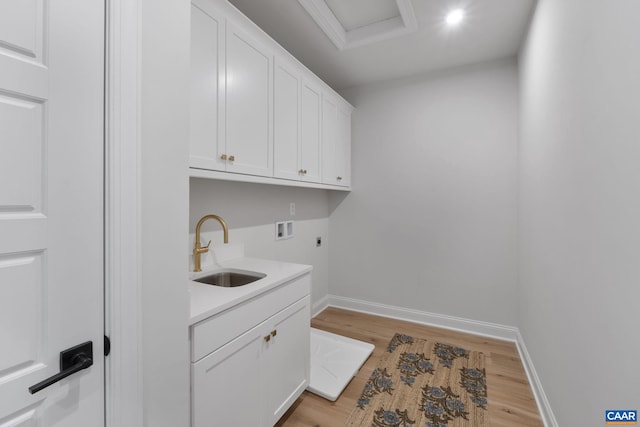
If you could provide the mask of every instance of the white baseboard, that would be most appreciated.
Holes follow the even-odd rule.
[[[330,296],[326,295],[318,301],[312,304],[311,311],[311,318],[315,317],[329,306],[329,297]]]
[[[522,335],[517,327],[498,324],[493,323],[422,311],[361,300],[333,295],[328,295],[313,305],[312,312],[314,317],[328,306],[338,308],[423,324],[503,340],[514,342],[518,350],[543,422],[546,427],[558,427],[558,425],[524,342]]]
[[[333,307],[356,311],[392,318],[444,328],[508,341],[517,342],[518,329],[515,327],[486,322],[478,321],[462,318],[383,304],[332,295],[328,295],[328,305]]]
[[[520,332],[518,330],[516,345],[530,384],[541,416],[543,420],[545,427],[559,427],[554,415],[549,402],[543,388],[525,344],[524,340]]]

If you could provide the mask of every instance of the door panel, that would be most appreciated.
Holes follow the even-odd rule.
[[[215,170],[225,170],[226,162],[221,159],[221,155],[225,153],[224,146],[223,131],[221,118],[224,110],[224,98],[221,92],[224,87],[224,20],[220,18],[203,2],[205,10],[193,4],[191,6],[191,74],[190,149],[190,167],[201,168]]]
[[[39,102],[14,96],[0,95],[0,131],[4,140],[3,145],[3,150],[7,154],[0,157],[0,180],[3,184],[0,188],[0,212],[18,212],[41,213],[42,209],[42,189],[43,179],[42,160],[43,138],[43,105]]]
[[[0,7],[0,349],[0,426],[47,426],[58,425],[102,426],[104,416],[102,340],[103,330],[103,172],[104,2],[80,0],[2,0]],[[60,351],[89,340],[94,342],[94,366],[33,395],[28,392],[28,387],[58,372]]]
[[[307,172],[302,175],[302,180],[310,182],[321,182],[321,142],[320,125],[321,103],[321,89],[309,82],[305,81],[302,90],[302,109],[301,114],[302,118],[301,159],[302,168]]]
[[[268,320],[264,334],[273,336],[265,346],[263,366],[269,367],[264,372],[266,379],[263,384],[266,408],[267,424],[272,425],[279,419],[300,395],[308,384],[310,370],[310,297],[308,296],[283,310]]]
[[[351,113],[349,110],[338,108],[338,129],[336,155],[336,184],[338,185],[347,187],[351,185],[350,179],[351,173]]]
[[[261,411],[260,385],[261,381],[260,360],[262,338],[257,326],[239,337],[192,365],[192,427],[227,426],[253,426],[258,427],[264,424],[263,415]]]
[[[338,134],[337,111],[337,102],[332,98],[326,96],[323,97],[322,118],[322,138],[323,160],[322,166],[323,170],[322,175],[322,182],[328,184],[336,184],[336,168],[335,161],[337,153],[337,140]]]
[[[0,4],[0,47],[16,53],[21,56],[31,58],[42,64],[42,50],[44,30],[43,21],[44,5],[42,0],[3,0]]]
[[[265,176],[273,176],[272,163],[273,146],[271,133],[272,67],[272,56],[265,48],[227,20],[226,52],[226,154],[236,159],[227,163],[227,171]]]
[[[274,177],[296,180],[300,179],[299,168],[299,132],[300,126],[299,111],[301,82],[299,73],[282,61],[276,59],[275,72],[274,99]]]
[[[16,254],[6,255],[0,258],[0,301],[11,302],[10,304],[2,304],[4,309],[0,311],[0,342],[12,344],[3,346],[3,350],[0,354],[0,370],[5,376],[32,367],[42,349],[40,343],[42,343],[40,327],[42,320],[41,298],[43,291],[43,252],[23,252]]]

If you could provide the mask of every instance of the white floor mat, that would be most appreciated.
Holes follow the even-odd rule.
[[[335,401],[371,354],[375,345],[316,329],[311,327],[311,365],[310,382],[307,390],[331,401]]]

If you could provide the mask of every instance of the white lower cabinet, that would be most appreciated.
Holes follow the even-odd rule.
[[[210,427],[245,426],[250,427],[273,426],[302,393],[308,385],[310,370],[310,298],[307,291],[306,296],[288,305],[266,319],[199,360],[192,363],[192,427]],[[271,301],[280,299],[285,294],[293,296],[305,285],[298,283],[296,292],[288,292],[285,288],[280,296],[275,291],[263,302],[258,296],[254,302],[256,307],[272,306]],[[217,320],[216,326],[224,324],[224,316]],[[203,335],[192,334],[192,339],[202,339]]]
[[[309,327],[310,309],[309,296],[305,298],[279,313],[267,322],[268,326],[264,334],[264,338],[268,334],[272,337],[266,345],[263,354],[262,386],[266,413],[265,425],[273,426],[278,420],[304,391],[308,384],[310,364],[310,331]]]
[[[193,427],[236,426],[260,426],[265,425],[261,408],[261,389],[260,385],[261,367],[261,356],[263,344],[261,332],[258,328],[254,328],[198,362],[192,365],[193,382],[192,387],[192,403],[193,407],[192,422]]]

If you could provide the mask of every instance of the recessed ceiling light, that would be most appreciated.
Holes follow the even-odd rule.
[[[454,9],[449,12],[446,16],[445,20],[448,25],[451,26],[455,26],[462,22],[463,18],[464,20],[465,13],[464,9],[459,8],[458,9]]]

